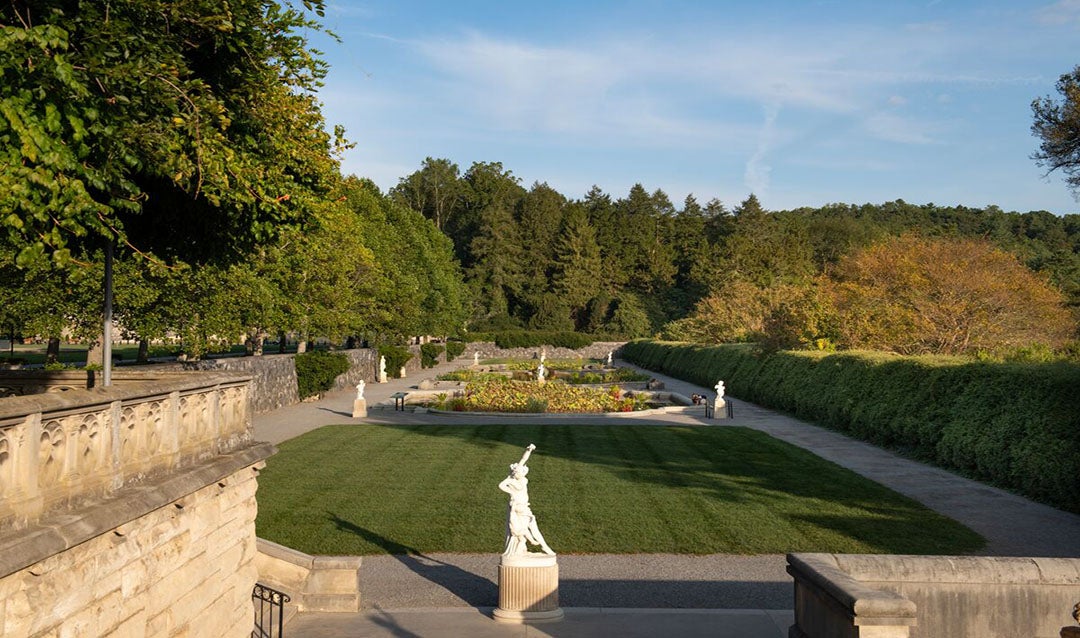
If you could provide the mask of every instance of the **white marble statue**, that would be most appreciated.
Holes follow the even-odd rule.
[[[386,365],[386,361],[385,356],[380,356],[379,366],[378,381],[380,383],[387,383]]]
[[[607,364],[609,367],[612,366],[613,358],[613,353],[614,352],[610,351],[607,355]]]
[[[540,355],[540,360],[541,366],[546,360],[546,348],[543,348]]]
[[[717,382],[715,388],[717,395],[717,399],[723,399],[725,393],[725,389],[724,382],[721,380]]]
[[[538,367],[537,372],[537,381],[541,383],[545,382],[545,377],[546,369],[542,361],[541,362]]]
[[[479,365],[479,351],[475,352],[474,353],[473,359],[474,359],[473,363],[474,367]]]
[[[360,380],[356,387],[357,393],[356,400],[364,400],[364,392],[366,384],[364,380]]]
[[[535,515],[531,512],[527,488],[528,482],[527,475],[529,470],[526,463],[536,445],[529,444],[519,462],[511,464],[509,476],[499,484],[498,488],[510,495],[508,510],[504,556],[529,555],[528,544],[539,545],[544,554],[551,555],[556,554],[547,544],[538,527]]]

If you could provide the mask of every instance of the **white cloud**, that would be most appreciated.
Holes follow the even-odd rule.
[[[908,99],[902,96],[898,95],[893,95],[888,98],[889,105],[894,106],[903,106],[908,104]]]
[[[866,118],[863,122],[863,130],[874,138],[886,141],[907,144],[923,145],[938,143],[932,135],[934,127],[924,122],[888,113],[876,113]]]
[[[750,191],[761,197],[767,196],[770,183],[771,166],[765,162],[766,156],[775,144],[775,126],[780,110],[779,105],[771,104],[765,106],[765,118],[761,130],[757,149],[747,162],[744,174],[744,183]]]
[[[1037,21],[1042,24],[1056,26],[1069,25],[1080,26],[1080,0],[1059,0],[1059,1],[1038,10],[1035,15]]]

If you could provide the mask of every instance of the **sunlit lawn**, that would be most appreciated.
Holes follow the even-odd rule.
[[[530,441],[538,446],[529,462],[531,503],[547,541],[558,553],[780,553],[793,551],[950,554],[976,551],[984,543],[977,534],[909,499],[805,451],[753,430],[732,427],[578,426],[555,425],[431,426],[342,425],[325,427],[283,444],[260,476],[258,536],[313,554],[362,554],[432,552],[498,553],[502,549],[507,496],[496,488]]]

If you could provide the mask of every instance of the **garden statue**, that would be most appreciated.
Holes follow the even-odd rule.
[[[540,356],[540,360],[541,366],[546,360],[546,348],[542,348]]]
[[[363,395],[366,384],[364,380],[360,380],[356,387],[357,395],[354,401],[352,417],[355,418],[367,418],[367,409],[366,400]]]
[[[529,470],[526,463],[536,445],[529,444],[519,462],[511,464],[509,476],[499,484],[498,488],[510,495],[507,519],[504,556],[529,555],[528,544],[538,545],[544,554],[555,556],[554,551],[548,546],[538,527],[535,515],[531,512],[527,488],[528,482],[527,475]]]
[[[546,370],[542,360],[537,370],[537,379],[538,383],[543,384],[545,381],[545,374]]]
[[[714,388],[717,393],[713,403],[713,414],[714,418],[726,418],[726,411],[723,409],[727,406],[724,397],[725,388],[723,380],[719,380]]]
[[[474,358],[473,365],[474,367],[479,365],[479,351],[475,352],[474,353],[473,360]]]
[[[380,383],[387,383],[386,365],[386,361],[385,356],[380,356],[379,366],[378,381]]]
[[[613,351],[609,351],[607,355],[607,366],[612,366],[613,358]]]

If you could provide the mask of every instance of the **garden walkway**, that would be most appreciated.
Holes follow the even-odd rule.
[[[336,636],[649,636],[666,634],[684,636],[742,636],[748,638],[784,638],[791,623],[792,588],[783,556],[669,556],[647,555],[560,556],[560,600],[568,616],[563,622],[529,627],[498,624],[489,616],[496,599],[496,555],[435,554],[428,556],[365,556],[361,573],[364,611],[358,614],[300,614],[288,626],[289,635],[328,638]],[[982,555],[1047,556],[1080,556],[1080,516],[1073,515],[902,457],[797,419],[728,396],[734,407],[734,419],[705,420],[703,411],[642,417],[589,416],[478,417],[393,411],[391,394],[412,388],[418,381],[471,363],[460,359],[409,378],[366,386],[370,418],[354,422],[396,424],[461,422],[470,424],[495,422],[609,424],[618,419],[630,424],[740,426],[756,429],[803,448],[902,493],[966,525],[988,539]],[[285,408],[254,418],[256,439],[277,443],[330,423],[350,423],[354,392],[331,393],[319,401]],[[670,390],[686,395],[715,391],[649,371]]]

